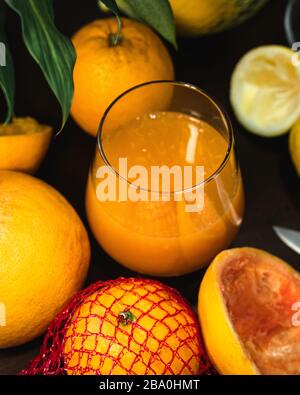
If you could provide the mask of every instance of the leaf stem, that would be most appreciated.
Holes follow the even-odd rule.
[[[110,47],[114,47],[118,45],[122,42],[122,34],[121,36],[120,32],[116,32],[118,33],[110,33],[108,38],[109,44]]]
[[[123,326],[125,326],[135,321],[136,318],[129,309],[125,309],[125,310],[119,313],[118,318],[119,323]]]
[[[118,8],[115,2],[114,1],[112,5],[111,2],[110,2],[99,0],[98,1],[97,3],[99,8],[101,9],[101,2],[102,2],[108,7],[109,7],[117,19],[118,30],[117,33],[110,33],[109,36],[109,45],[111,46],[115,46],[119,45],[122,41],[122,37],[121,30],[122,26],[121,21],[118,10]]]

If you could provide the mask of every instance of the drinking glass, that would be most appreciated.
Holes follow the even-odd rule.
[[[241,174],[235,155],[233,132],[229,119],[212,98],[200,89],[190,84],[170,81],[154,81],[139,85],[123,93],[111,103],[100,122],[97,145],[88,178],[86,197],[86,208],[88,220],[95,237],[103,249],[119,263],[137,272],[157,276],[176,276],[195,271],[205,266],[222,250],[230,245],[241,224],[244,207],[244,198]],[[169,180],[156,170],[171,170]],[[188,182],[183,178],[189,173]]]

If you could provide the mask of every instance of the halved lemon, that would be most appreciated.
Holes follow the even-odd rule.
[[[286,133],[292,126],[300,115],[300,57],[293,51],[287,47],[274,45],[257,47],[250,51],[243,56],[236,66],[231,78],[230,97],[231,103],[236,116],[241,124],[249,131],[265,137],[274,137]]]
[[[217,370],[222,374],[244,374],[248,375],[263,374],[300,374],[300,275],[295,270],[282,260],[264,251],[252,248],[238,248],[224,251],[217,256],[208,269],[200,286],[198,307],[202,331],[208,353]]]
[[[294,126],[291,131],[289,138],[289,147],[291,156],[296,169],[299,176],[300,178],[300,119],[299,119]]]
[[[48,149],[51,139],[52,133],[52,129],[50,126],[39,124],[35,119],[28,117],[23,118],[14,118],[10,124],[0,125],[0,170],[16,170],[28,173],[34,173],[37,169],[44,157]]]

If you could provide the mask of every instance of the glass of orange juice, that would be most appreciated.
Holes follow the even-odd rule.
[[[135,87],[120,95],[107,109],[100,123],[98,137],[98,144],[89,174],[86,196],[86,208],[89,223],[96,238],[105,251],[119,263],[137,272],[158,276],[176,276],[195,271],[207,265],[213,257],[232,242],[241,224],[244,206],[244,197],[241,175],[235,154],[232,128],[229,119],[212,98],[196,87],[189,84],[169,81],[153,81]]]

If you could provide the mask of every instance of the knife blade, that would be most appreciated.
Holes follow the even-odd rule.
[[[300,255],[300,231],[298,231],[287,228],[276,226],[274,226],[273,229],[281,241],[287,245],[287,246]]]

